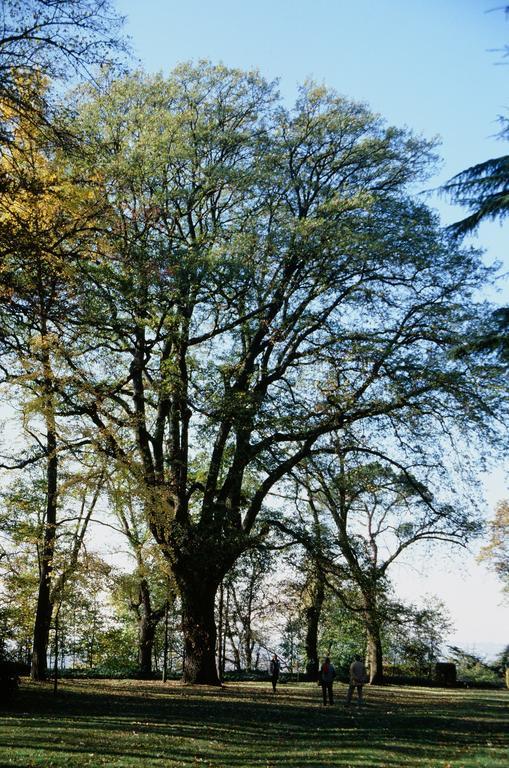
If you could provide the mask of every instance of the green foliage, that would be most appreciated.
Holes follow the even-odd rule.
[[[31,428],[46,416],[60,442],[53,458],[72,448],[78,462],[89,445],[121,479],[109,498],[136,551],[138,582],[162,595],[153,571],[163,567],[146,546],[149,530],[181,589],[186,633],[202,626],[200,598],[206,584],[208,601],[237,558],[260,541],[256,521],[275,486],[334,435],[345,451],[363,435],[384,435],[384,441],[430,449],[434,466],[440,463],[440,434],[492,437],[493,414],[500,405],[502,367],[495,361],[453,355],[484,312],[470,298],[490,276],[476,252],[459,246],[441,230],[434,214],[410,195],[411,184],[432,171],[434,144],[388,125],[366,107],[310,82],[301,87],[295,107],[285,108],[275,88],[258,74],[203,62],[178,66],[168,77],[135,73],[116,79],[104,71],[97,85],[79,88],[73,96],[69,129],[78,133],[84,153],[49,151],[39,132],[20,122],[11,153],[0,158],[13,194],[1,196],[0,246],[5,253],[4,288],[9,300],[1,304],[2,339],[15,370],[3,369],[5,377],[27,392],[25,414]],[[349,559],[377,624],[375,600],[383,598],[385,571],[395,555],[418,539],[433,535],[457,539],[478,530],[468,508],[433,498],[425,473],[397,472],[382,461],[363,467],[352,468],[352,498],[367,510],[371,501],[405,512],[391,517],[391,536],[397,552],[381,562],[357,521],[348,529]],[[91,598],[83,590],[82,617],[99,630],[98,594]],[[191,656],[214,631],[186,637],[188,668],[197,669]],[[103,653],[93,632],[93,652],[79,646],[90,667]],[[214,675],[213,648],[209,648],[208,676]],[[126,599],[132,597],[133,583],[124,585]]]
[[[499,157],[491,159],[475,165],[459,173],[444,185],[443,192],[449,195],[453,201],[468,208],[472,213],[462,220],[449,227],[456,238],[475,231],[483,220],[504,219],[509,213],[509,155]],[[503,126],[499,136],[503,139],[509,138],[509,123],[506,118],[502,119]]]
[[[503,501],[497,505],[494,517],[488,524],[489,541],[481,550],[479,557],[481,561],[487,563],[490,568],[498,575],[504,586],[504,591],[509,594],[509,502]]]
[[[384,654],[384,667],[389,676],[404,676],[410,678],[432,678],[434,663],[441,658],[443,646],[452,627],[450,618],[443,604],[435,598],[428,596],[425,607],[403,605],[386,595],[379,605],[380,631]],[[322,613],[320,644],[321,654],[325,655],[329,650],[342,675],[347,677],[349,666],[356,655],[365,658],[367,643],[365,620],[360,610],[355,611],[348,607],[359,602],[359,595],[352,592],[344,593],[342,601],[332,593],[328,594]]]
[[[392,661],[393,673],[432,679],[433,675],[434,664],[441,659],[445,642],[453,627],[447,610],[442,602],[433,596],[427,596],[424,601],[426,607],[406,606],[394,606],[393,619],[385,631],[388,666]]]
[[[319,640],[320,655],[325,656],[330,651],[330,655],[338,670],[345,677],[355,656],[359,655],[364,659],[366,650],[366,635],[364,623],[360,614],[348,608],[339,600],[330,594],[326,601],[322,612],[321,633]]]
[[[469,652],[455,646],[449,646],[449,659],[456,664],[458,681],[468,684],[477,685],[496,685],[501,686],[503,679],[500,668],[496,665],[487,664],[479,655]]]
[[[117,619],[113,626],[107,627],[101,632],[97,649],[95,653],[94,672],[104,677],[136,677],[138,672],[137,645],[137,634],[132,622],[122,622]]]

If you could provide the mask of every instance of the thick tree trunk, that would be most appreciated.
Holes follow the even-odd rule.
[[[148,585],[145,579],[142,579],[140,583],[140,604],[138,634],[138,664],[140,676],[144,679],[150,679],[152,676],[152,661],[154,640],[156,624],[153,620],[151,606],[150,593]]]
[[[139,629],[139,645],[138,656],[139,674],[142,679],[151,679],[152,675],[152,664],[154,640],[156,625],[143,614],[140,622]]]
[[[246,634],[243,645],[244,645],[245,666],[247,671],[252,671],[252,658],[253,654],[254,644],[250,627]]]
[[[145,578],[140,581],[139,591],[140,605],[139,603],[138,650],[138,664],[140,677],[143,679],[151,679],[153,675],[153,654],[156,629],[165,612],[165,607],[154,610],[152,606],[149,584]]]
[[[310,603],[305,609],[304,613],[306,624],[305,649],[306,653],[306,672],[310,680],[318,680],[318,674],[319,665],[318,654],[318,633],[320,617],[324,598],[324,587],[323,582],[317,574],[315,583],[312,586],[310,594]]]
[[[183,580],[179,581],[182,604],[182,628],[184,639],[185,658],[183,673],[184,682],[197,684],[220,685],[215,655],[217,634],[214,617],[215,595],[218,585],[204,578],[203,582],[193,588]]]
[[[368,630],[367,645],[368,662],[370,671],[369,680],[370,684],[379,685],[383,683],[383,652],[379,629],[380,628],[376,627],[374,629]]]
[[[309,680],[316,681],[318,678],[318,670],[319,666],[318,657],[318,631],[320,612],[315,606],[311,606],[305,609],[306,631],[305,641],[306,661],[306,673]]]
[[[50,573],[46,564],[43,560],[41,571],[37,602],[36,615],[33,634],[33,639],[31,663],[31,679],[37,681],[45,680],[47,676],[47,657],[49,637],[53,606],[50,600]]]

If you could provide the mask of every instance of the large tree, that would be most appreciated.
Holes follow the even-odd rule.
[[[114,82],[107,92],[91,94],[81,108],[80,129],[94,159],[93,168],[84,168],[102,191],[109,215],[97,237],[96,259],[81,263],[83,291],[81,323],[89,351],[68,361],[73,372],[61,394],[66,400],[66,414],[82,421],[99,448],[126,466],[138,484],[151,530],[173,570],[182,599],[186,681],[216,683],[214,601],[217,587],[236,559],[259,535],[255,525],[269,492],[331,431],[373,418],[386,427],[430,410],[464,419],[487,419],[489,390],[483,391],[487,374],[466,362],[447,358],[476,314],[469,295],[485,277],[476,252],[459,250],[440,230],[428,208],[412,200],[406,189],[429,168],[433,148],[403,130],[388,127],[365,107],[310,83],[302,88],[294,110],[284,109],[272,88],[256,74],[203,64],[179,67],[168,79],[138,75]]]

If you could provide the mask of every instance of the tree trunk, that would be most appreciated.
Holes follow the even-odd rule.
[[[142,679],[152,679],[152,663],[154,640],[156,625],[143,614],[139,628],[139,650],[138,654],[139,674]]]
[[[151,679],[153,674],[153,653],[156,628],[164,613],[164,607],[155,611],[152,608],[149,584],[145,578],[140,581],[140,600],[138,642],[138,656],[139,674],[142,679]]]
[[[204,578],[202,583],[194,588],[187,583],[182,578],[179,582],[182,604],[182,628],[184,639],[185,658],[183,673],[183,681],[189,683],[215,685],[220,685],[215,655],[217,634],[214,617],[215,595],[218,586]]]
[[[50,575],[51,569],[48,569],[47,564],[43,559],[41,567],[36,613],[33,635],[33,639],[31,663],[31,679],[37,681],[45,680],[47,676],[47,656],[49,640],[49,636],[53,606],[50,600]]]
[[[139,628],[138,666],[140,679],[152,679],[152,662],[155,628],[152,622],[143,615],[140,621]]]
[[[319,666],[318,657],[318,628],[320,615],[320,611],[315,606],[311,606],[305,609],[306,633],[305,640],[306,662],[306,673],[309,680],[316,681],[318,678],[318,670]]]
[[[218,669],[220,679],[222,680],[224,675],[223,652],[223,637],[224,615],[224,585],[222,580],[220,586],[218,613],[218,628],[217,647]]]
[[[251,627],[246,631],[243,646],[244,644],[245,668],[249,673],[252,669],[252,659],[254,646],[254,642],[252,639]]]
[[[46,471],[47,491],[42,548],[40,559],[40,571],[36,615],[33,634],[33,643],[31,673],[31,679],[38,681],[46,679],[47,673],[47,654],[53,606],[51,598],[51,577],[53,565],[56,531],[58,466],[56,428],[52,398],[52,387],[50,377],[48,373],[45,377],[46,413],[45,411],[46,429],[47,459]]]
[[[381,685],[383,682],[383,652],[379,625],[377,620],[372,617],[367,617],[366,621],[367,641],[367,659],[369,667],[369,683],[375,685]]]
[[[309,679],[314,681],[318,679],[319,662],[318,657],[318,632],[319,624],[324,597],[324,589],[323,578],[317,573],[314,577],[314,583],[311,588],[310,593],[310,603],[305,609],[304,613],[306,624],[305,649],[306,653],[306,672]]]

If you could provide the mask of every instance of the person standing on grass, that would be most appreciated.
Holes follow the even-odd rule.
[[[280,672],[280,662],[278,658],[277,654],[274,654],[270,662],[270,674],[273,692],[276,693],[276,687],[278,680]]]
[[[368,680],[366,669],[362,661],[360,656],[356,656],[350,667],[349,674],[349,688],[348,688],[346,704],[350,705],[354,689],[357,688],[358,700],[360,706],[363,702],[363,686]]]
[[[333,664],[331,662],[329,657],[325,657],[324,662],[321,667],[320,672],[320,683],[322,688],[323,704],[325,707],[327,704],[327,698],[330,706],[333,706],[333,681],[336,675],[336,671]]]

